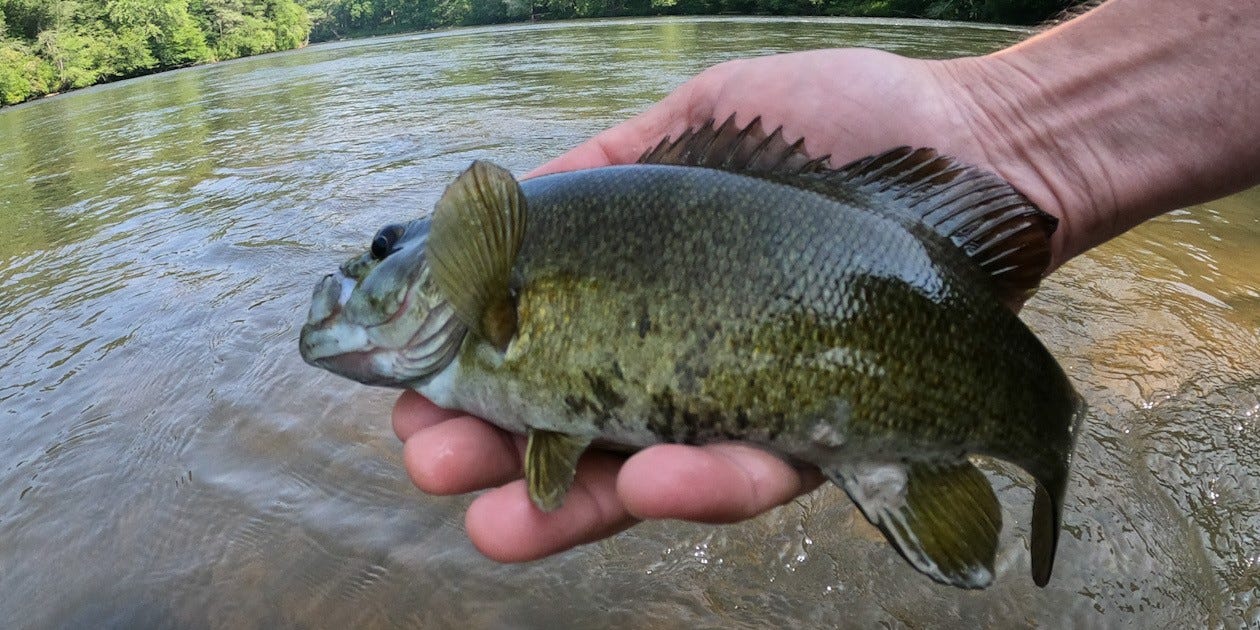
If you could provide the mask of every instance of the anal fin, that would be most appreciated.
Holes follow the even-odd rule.
[[[989,482],[973,464],[963,461],[941,463],[875,464],[843,466],[824,470],[828,477],[843,488],[871,522],[881,529],[888,540],[915,568],[939,582],[963,588],[983,588],[991,584],[1001,521],[1000,506]]]
[[[578,459],[590,443],[589,438],[532,428],[528,434],[524,466],[528,492],[533,503],[542,511],[549,512],[559,508],[573,480]]]

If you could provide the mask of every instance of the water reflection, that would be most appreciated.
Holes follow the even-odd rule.
[[[1243,627],[1260,625],[1260,431],[1257,366],[1259,193],[1252,192],[1165,217],[1065,267],[1024,313],[1065,365],[1094,408],[1079,448],[1056,575],[1044,591],[1027,579],[1028,480],[1002,466],[985,467],[999,490],[1008,526],[995,587],[977,594],[940,587],[906,567],[836,490],[821,491],[749,523],[722,528],[658,522],[545,562],[502,567],[477,556],[461,532],[465,498],[424,498],[407,483],[387,420],[392,393],[362,388],[307,367],[297,358],[295,340],[313,279],[363,245],[378,226],[429,209],[451,177],[475,158],[490,158],[520,172],[648,104],[703,67],[735,56],[835,45],[876,46],[922,57],[986,51],[1018,36],[1012,31],[955,26],[786,20],[639,20],[464,31],[332,45],[103,86],[0,113],[0,422],[0,611],[30,627],[220,627],[473,627],[583,625],[660,628],[814,626],[1010,627],[1138,625]]]

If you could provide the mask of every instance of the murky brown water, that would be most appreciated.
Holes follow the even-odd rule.
[[[723,527],[651,522],[605,542],[524,566],[500,566],[478,556],[461,532],[466,498],[427,498],[408,484],[387,417],[395,393],[360,387],[302,364],[295,347],[313,281],[361,246],[378,226],[429,209],[447,182],[474,158],[489,158],[520,172],[650,103],[708,64],[738,56],[834,45],[875,46],[924,57],[982,52],[1018,37],[1015,32],[951,25],[799,21],[678,20],[489,29],[355,42],[179,72],[98,88],[0,112],[0,617],[7,627],[640,627],[644,628],[885,627],[1258,627],[1260,619],[1260,191],[1166,216],[1072,263],[1054,275],[1023,315],[1063,363],[1094,408],[1080,442],[1055,576],[1047,589],[1034,588],[1027,574],[1026,526],[1030,497],[1022,477],[994,467],[1008,527],[995,587],[980,593],[940,587],[913,571],[865,526],[841,491],[829,487],[753,522]]]

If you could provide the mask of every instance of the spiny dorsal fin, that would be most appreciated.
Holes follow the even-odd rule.
[[[744,128],[737,127],[734,114],[719,126],[712,120],[673,139],[667,137],[638,159],[640,163],[707,167],[769,178],[782,183],[800,186],[851,204],[855,192],[873,198],[878,209],[924,224],[965,251],[994,281],[993,287],[1001,300],[1015,307],[1035,292],[1050,262],[1050,239],[1058,220],[1041,211],[1000,177],[958,162],[931,149],[902,147],[834,169],[827,167],[828,156],[812,158],[803,151],[803,139],[788,143],[780,126],[767,135],[758,116]]]
[[[843,488],[870,521],[881,529],[889,542],[918,570],[940,582],[963,588],[984,588],[991,583],[1001,523],[1000,507],[988,481],[969,461],[872,465],[851,464],[823,471],[831,480]]]
[[[1043,212],[1001,178],[978,168],[962,164],[929,148],[900,147],[881,154],[861,159],[820,176],[835,185],[854,187],[873,198],[883,209],[922,223],[953,242],[994,279],[994,289],[1005,303],[1018,305],[1034,293],[1051,260],[1050,238],[1057,226],[1057,219]]]
[[[489,162],[477,160],[449,186],[436,204],[427,249],[435,283],[466,325],[499,348],[505,348],[516,329],[516,315],[509,288],[510,275],[525,232],[526,202],[519,185],[508,171]]]
[[[755,118],[744,128],[737,127],[733,113],[719,127],[712,118],[700,127],[687,130],[676,139],[667,137],[639,158],[638,163],[698,166],[751,174],[767,174],[790,175],[823,171],[829,157],[811,158],[803,151],[804,138],[788,143],[780,126],[767,136],[762,127],[760,117]]]

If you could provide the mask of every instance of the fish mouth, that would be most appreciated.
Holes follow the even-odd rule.
[[[422,281],[408,283],[398,307],[384,319],[365,324],[350,321],[345,308],[359,282],[339,272],[326,276],[316,285],[306,323],[302,328],[299,343],[300,354],[307,363],[364,384],[397,387],[406,387],[415,382],[425,380],[452,360],[467,331],[446,302],[433,305],[413,326],[403,319],[416,315],[413,308]]]
[[[375,355],[393,350],[381,346],[374,340],[373,329],[397,322],[411,306],[414,288],[408,286],[398,308],[381,322],[370,325],[355,324],[344,317],[345,308],[359,282],[340,272],[326,275],[319,281],[313,293],[307,320],[300,333],[299,347],[301,355],[307,363],[367,384],[392,384],[393,379],[381,374],[377,368]]]
[[[317,285],[314,291],[311,304],[303,334],[304,338],[306,328],[323,326],[330,320],[341,313],[357,285],[355,280],[339,272],[326,275]]]

